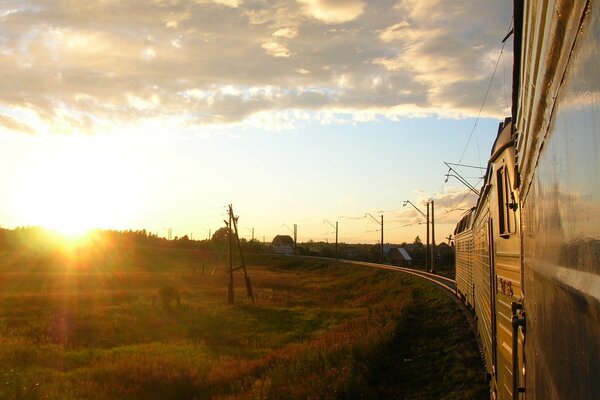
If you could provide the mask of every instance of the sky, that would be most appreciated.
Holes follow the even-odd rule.
[[[4,1],[0,2],[0,160],[0,226],[11,229],[18,226],[39,225],[73,232],[94,227],[110,229],[144,229],[162,236],[190,236],[200,240],[224,225],[228,203],[239,217],[240,236],[269,241],[277,234],[291,234],[296,223],[299,241],[335,241],[332,225],[338,222],[340,242],[378,243],[380,225],[366,214],[384,218],[384,243],[399,243],[425,237],[424,218],[410,205],[402,206],[407,199],[423,211],[427,200],[435,201],[436,242],[445,241],[463,212],[474,205],[477,197],[450,175],[446,183],[447,162],[485,167],[500,120],[510,114],[512,43],[501,44],[512,23],[511,5],[492,0],[378,0],[252,0]],[[457,171],[479,187],[482,170],[460,166]]]

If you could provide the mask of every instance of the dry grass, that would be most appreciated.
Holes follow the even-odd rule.
[[[272,257],[251,258],[249,271],[255,288],[256,304],[246,299],[241,276],[236,275],[236,306],[226,305],[226,273],[222,265],[212,274],[216,256],[206,251],[123,247],[113,247],[88,252],[81,250],[76,254],[0,252],[0,398],[29,399],[234,399],[377,398],[371,377],[397,334],[399,317],[412,302],[412,289],[399,274],[329,263]],[[163,304],[159,295],[165,287],[175,289],[180,296],[180,303]]]

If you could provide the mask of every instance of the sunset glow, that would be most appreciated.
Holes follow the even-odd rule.
[[[224,206],[233,203],[240,214],[241,231],[249,238],[253,227],[257,238],[269,240],[293,224],[299,225],[299,240],[332,240],[331,232],[323,226],[323,219],[340,222],[340,241],[376,243],[380,237],[363,214],[385,215],[385,242],[410,241],[425,234],[418,212],[402,207],[404,199],[423,206],[425,200],[436,199],[439,242],[449,234],[463,211],[473,205],[475,198],[452,177],[446,182],[444,161],[484,166],[499,121],[509,110],[511,47],[500,43],[511,24],[510,6],[492,0],[455,3],[451,0],[382,2],[358,0],[335,2],[316,0],[265,2],[218,0],[168,2],[43,2],[28,0],[0,4],[0,66],[4,72],[0,101],[0,226],[10,228],[35,224],[75,234],[91,228],[146,229],[166,238],[167,233],[204,238],[223,225]],[[463,171],[474,186],[481,184],[479,175]],[[482,109],[482,98],[491,81],[490,92]],[[477,15],[468,26],[463,23],[470,15]]]
[[[144,184],[137,180],[129,163],[130,156],[113,150],[109,142],[91,137],[60,137],[47,140],[42,147],[36,148],[31,160],[15,173],[19,185],[12,198],[16,206],[16,212],[31,225],[37,225],[58,231],[69,236],[79,235],[94,228],[123,224],[122,216],[127,213],[141,200]]]

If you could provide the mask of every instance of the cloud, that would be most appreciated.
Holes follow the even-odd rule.
[[[267,42],[262,45],[262,47],[267,53],[268,54],[274,57],[290,57],[291,54],[289,50],[284,46],[279,43],[275,42]]]
[[[272,36],[277,37],[279,37],[291,39],[297,37],[298,33],[298,31],[296,27],[287,27],[279,29],[272,34]]]
[[[365,2],[358,0],[298,0],[304,4],[304,10],[305,14],[329,24],[339,24],[354,20],[362,14],[365,7]]]
[[[379,34],[379,38],[382,42],[386,42],[386,43],[402,39],[408,37],[409,33],[406,28],[410,28],[410,23],[406,21],[402,21],[402,22],[395,24],[384,29],[378,32]]]
[[[21,122],[14,118],[9,116],[0,114],[0,126],[6,129],[18,132],[21,132],[29,134],[35,134],[35,129],[31,126]]]
[[[4,74],[0,90],[0,110],[28,110],[0,119],[0,124],[13,131],[17,125],[49,133],[95,132],[122,126],[144,126],[150,121],[162,120],[165,126],[220,125],[265,122],[264,129],[296,129],[296,123],[309,120],[326,123],[435,116],[458,118],[477,115],[512,11],[494,0],[455,2],[448,0],[426,1],[406,0],[391,5],[389,1],[323,0],[284,1],[188,0],[149,2],[143,0],[90,2],[57,1],[50,3],[33,0],[0,5],[0,67]],[[483,116],[502,116],[506,112],[511,52],[506,49]]]

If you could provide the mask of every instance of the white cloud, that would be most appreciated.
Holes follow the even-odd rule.
[[[304,10],[305,14],[319,20],[329,24],[338,24],[354,20],[362,14],[366,5],[363,1],[359,0],[298,0],[304,4]]]
[[[284,58],[290,57],[291,53],[290,52],[287,48],[279,43],[275,42],[268,42],[262,44],[262,48],[270,55],[274,57],[286,57]]]
[[[224,5],[229,7],[236,8],[240,6],[241,2],[241,0],[214,0],[215,3]]]
[[[146,47],[142,52],[142,58],[147,61],[154,60],[152,59],[156,58],[156,52],[153,48],[149,47]]]
[[[272,34],[272,36],[277,37],[292,39],[298,36],[298,31],[297,27],[287,27],[279,29]]]
[[[17,119],[7,115],[0,114],[0,126],[4,128],[12,131],[26,133],[31,134],[35,134],[35,131],[33,127],[25,123],[21,122]]]
[[[477,114],[512,11],[494,0],[430,1],[403,0],[394,7],[379,1],[354,0],[252,1],[183,0],[164,2],[131,1],[123,2],[74,2],[58,0],[49,8],[45,2],[33,0],[25,8],[0,14],[0,67],[3,72],[3,84],[0,90],[0,110],[26,110],[0,119],[0,125],[12,130],[57,132],[84,129],[95,131],[90,126],[129,126],[159,119],[185,124],[234,124],[261,121],[279,131],[307,117],[322,124],[384,119],[437,116],[460,118]],[[496,79],[483,115],[501,116],[506,106],[501,79]],[[511,49],[507,49],[499,71],[510,67]]]
[[[191,20],[192,16],[190,12],[171,12],[168,16],[165,21],[165,27],[167,28],[171,28],[175,29],[179,27],[180,23],[184,21]]]
[[[196,0],[196,3],[201,4],[213,3],[216,4],[221,5],[232,8],[237,8],[242,4],[242,0]]]
[[[406,21],[401,21],[403,22],[398,23],[379,31],[379,39],[384,42],[391,42],[397,40],[406,39],[408,34],[406,28],[410,28],[410,23]]]

